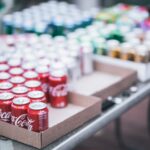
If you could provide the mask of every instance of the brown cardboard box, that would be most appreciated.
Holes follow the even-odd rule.
[[[114,58],[106,56],[99,55],[95,55],[94,54],[93,59],[98,61],[101,62],[109,64],[113,64],[113,65],[122,67],[132,69],[137,71],[137,75],[139,80],[143,82],[148,81],[150,78],[150,63],[143,63],[124,60],[116,58]]]
[[[120,66],[111,65],[106,63],[102,63],[97,61],[94,61],[94,72],[88,75],[83,76],[83,77],[76,82],[74,87],[74,91],[83,95],[88,95],[86,96],[94,95],[94,96],[102,98],[102,100],[104,100],[109,96],[113,96],[128,88],[130,86],[135,82],[137,81],[137,72],[133,70],[125,68],[119,67]]]
[[[101,103],[100,96],[104,100],[108,96],[117,94],[137,80],[137,76],[136,72],[129,69],[114,66],[103,63],[94,62],[95,71],[91,74],[83,77],[75,84],[76,92],[70,93],[69,99],[70,103],[67,108],[61,109],[54,109],[49,107],[50,112],[49,117],[50,118],[49,123],[49,129],[41,133],[32,132],[22,128],[0,121],[0,135],[10,138],[15,140],[32,146],[38,148],[42,148],[64,135],[71,131],[80,126],[87,121],[100,114]],[[81,94],[74,94],[79,93]]]
[[[59,138],[74,129],[80,126],[87,121],[98,115],[100,115],[101,101],[100,99],[92,96],[83,96],[79,94],[71,93],[69,95],[70,104],[65,108],[61,109],[56,109],[49,107],[49,129],[45,130],[45,131],[40,133],[32,132],[22,128],[0,121],[0,135],[10,138],[28,145],[30,145],[37,148],[41,148],[46,146],[55,140]]]

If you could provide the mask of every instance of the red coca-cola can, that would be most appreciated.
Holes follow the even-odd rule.
[[[0,64],[7,64],[7,60],[5,56],[0,56]]]
[[[17,68],[21,66],[21,60],[19,59],[10,59],[8,62],[9,67],[12,68]]]
[[[27,120],[27,114],[28,106],[30,102],[30,100],[26,97],[20,97],[13,99],[13,101],[11,107],[11,116],[12,114],[11,119],[11,123],[14,125],[19,126],[17,127],[27,128],[27,123],[28,125]]]
[[[12,101],[14,97],[14,95],[13,94],[8,92],[3,92],[5,93],[0,93],[0,120],[3,121],[10,123],[11,123],[11,107]]]
[[[42,88],[46,95],[47,100],[49,100],[49,88],[48,84],[49,78],[49,71],[48,67],[44,66],[40,66],[36,68],[36,73],[37,71],[40,80],[42,84],[42,86],[41,84]]]
[[[0,72],[8,72],[9,70],[9,66],[6,64],[0,64]]]
[[[34,71],[28,71],[23,74],[24,78],[28,81],[29,80],[38,80],[39,78],[38,79],[38,74]]]
[[[22,76],[24,71],[23,70],[22,68],[16,67],[17,68],[13,68],[9,70],[9,73],[13,76]]]
[[[42,90],[41,83],[40,81],[36,80],[28,80],[30,81],[26,81],[25,84],[26,87],[29,88],[30,91],[40,90],[41,91]]]
[[[68,103],[67,94],[68,96],[67,83],[67,76],[65,66],[60,63],[55,63],[54,67],[52,64],[52,69],[50,73],[49,80],[49,93],[51,105],[52,107],[61,108],[65,107]]]
[[[42,102],[46,103],[47,101],[45,94],[43,91],[32,91],[28,93],[28,97],[30,100],[30,102]]]
[[[50,67],[50,63],[49,59],[45,58],[41,58],[39,62],[40,67],[41,66],[45,66]]]
[[[24,77],[19,76],[15,76],[13,77],[8,81],[11,83],[12,83],[14,87],[17,86],[19,86],[24,85],[24,84],[26,80]]]
[[[13,84],[12,84],[9,82],[1,82],[0,85],[0,93],[7,92],[11,92],[12,87],[13,89]]]
[[[14,87],[12,90],[13,95],[14,93],[15,98],[20,97],[26,97],[29,90],[27,87],[23,86],[16,86],[18,87]]]
[[[48,129],[49,118],[48,117],[48,109],[46,104],[41,102],[33,102],[35,103],[31,103],[29,106],[28,113],[28,130],[38,132],[44,131],[44,130]]]
[[[27,62],[22,64],[22,68],[23,68],[25,72],[28,71],[34,71],[36,66],[36,64],[32,62]]]
[[[0,83],[3,82],[5,82],[9,80],[10,78],[10,74],[9,74],[6,72],[0,72]]]

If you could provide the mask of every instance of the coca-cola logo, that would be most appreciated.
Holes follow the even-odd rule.
[[[59,85],[58,85],[54,87],[50,87],[50,93],[51,95],[56,97],[65,96],[67,95],[67,85],[65,84],[61,84]]]
[[[32,120],[32,119],[28,117],[27,120],[27,126],[28,130],[32,131],[33,127],[33,125],[32,125],[35,121],[36,120]]]
[[[11,112],[2,112],[2,109],[0,109],[0,119],[6,122],[9,122],[11,117]]]
[[[28,125],[27,120],[27,114],[23,114],[17,117],[13,116],[11,118],[12,123],[15,125],[19,127],[27,127],[27,123]]]

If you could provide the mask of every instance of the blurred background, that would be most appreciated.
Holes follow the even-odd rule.
[[[65,1],[77,4],[81,9],[87,9],[93,6],[99,6],[104,7],[113,5],[117,3],[124,3],[131,4],[142,5],[146,5],[146,6],[150,4],[150,1],[148,0],[65,0]],[[33,5],[43,2],[45,2],[48,0],[18,0],[20,1],[16,0],[0,0],[0,6],[1,10],[2,8],[10,11],[15,10],[20,10],[22,9],[30,6]],[[60,1],[62,0],[57,0]]]
[[[148,100],[147,100],[132,109],[127,113],[123,115],[122,120],[122,135],[123,133],[122,138],[121,136],[116,134],[115,129],[114,123],[113,123],[108,126],[102,131],[98,133],[94,136],[86,141],[82,143],[77,147],[76,146],[75,150],[100,150],[98,149],[107,150],[125,150],[123,149],[132,150],[149,150],[150,148],[149,135],[147,131],[147,120],[146,115],[147,113],[146,108],[148,105]],[[92,7],[105,8],[103,7],[111,6],[118,3],[124,3],[138,5],[144,5],[149,6],[150,4],[150,0],[98,0],[62,0],[72,3],[77,4],[80,9],[87,10]],[[48,0],[0,0],[0,15],[1,19],[4,14],[12,12],[21,10],[28,7],[42,2],[46,2]],[[121,137],[122,139],[123,137],[123,143],[122,141]]]

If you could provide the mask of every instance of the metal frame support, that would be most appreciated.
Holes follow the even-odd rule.
[[[68,150],[74,148],[75,146],[91,136],[92,135],[112,121],[116,119],[120,116],[125,112],[135,105],[141,101],[147,96],[150,94],[150,84],[148,84],[146,85],[136,93],[134,94],[118,105],[117,105],[97,118],[94,120],[88,123],[85,127],[71,133],[63,139],[60,140],[62,141],[58,141],[51,145],[53,150]]]

